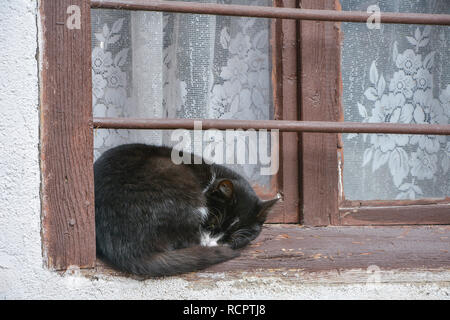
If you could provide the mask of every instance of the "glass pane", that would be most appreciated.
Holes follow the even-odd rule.
[[[136,11],[92,9],[92,46],[93,106],[94,116],[101,117],[201,118],[228,119],[270,119],[273,113],[269,38],[270,30],[270,19],[264,19]],[[95,158],[108,149],[119,144],[137,142],[168,145],[176,144],[171,139],[172,131],[148,130],[106,130],[100,129],[95,132]],[[230,165],[260,186],[270,187],[270,176],[260,176],[261,163]],[[271,5],[271,0],[256,0],[253,5]],[[203,143],[203,147],[216,142],[212,138]],[[203,142],[191,135],[195,145]],[[224,1],[228,3],[242,4],[241,1]],[[249,143],[245,136],[239,137],[245,141],[247,148]],[[270,155],[270,145],[266,153]]]
[[[366,24],[356,23],[343,23],[342,63],[343,85],[343,102],[346,121],[366,122],[413,123],[448,124],[450,115],[450,28],[442,26],[397,25],[382,24],[380,29],[369,29]],[[450,195],[450,137],[442,136],[366,134],[347,134],[343,136],[344,146],[344,191],[346,199],[355,200],[440,198]],[[378,5],[382,12],[450,13],[450,6],[448,0],[387,0],[377,1],[355,0],[341,0],[343,10],[366,11],[369,5]]]

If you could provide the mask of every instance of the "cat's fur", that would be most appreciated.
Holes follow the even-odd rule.
[[[243,247],[258,236],[270,208],[277,200],[263,201],[259,199],[250,185],[242,176],[227,168],[219,165],[197,164],[174,164],[171,160],[171,148],[139,144],[120,145],[107,151],[94,164],[95,180],[96,241],[98,253],[115,266],[124,271],[139,275],[156,276],[172,275],[199,270],[214,264],[231,259],[239,255],[237,249]]]

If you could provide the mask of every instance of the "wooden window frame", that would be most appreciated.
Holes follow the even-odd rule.
[[[42,235],[44,259],[49,269],[62,270],[73,265],[82,268],[93,268],[96,263],[95,240],[95,213],[93,188],[93,127],[107,127],[107,119],[92,119],[91,39],[90,6],[117,6],[117,1],[59,0],[41,0],[39,6],[42,47],[40,71],[41,111],[40,133],[41,139],[42,210]],[[238,121],[209,121],[211,127],[221,127],[240,128],[249,125],[255,128],[277,128],[281,130],[281,171],[276,179],[276,190],[281,191],[286,199],[273,217],[284,223],[298,223],[298,211],[302,210],[302,224],[307,225],[342,225],[351,224],[347,212],[341,213],[338,204],[338,149],[340,132],[383,132],[398,133],[411,132],[449,134],[449,125],[400,125],[341,123],[333,123],[342,118],[333,106],[340,105],[340,71],[333,57],[339,57],[339,33],[335,23],[278,19],[272,22],[273,73],[275,116],[273,121],[246,121],[242,127]],[[240,6],[226,15],[333,21],[366,21],[367,13],[338,13],[335,0],[298,0],[274,0],[275,5],[286,8],[247,8]],[[412,15],[384,14],[383,22],[412,20],[419,23],[450,24],[450,17],[441,15]],[[124,8],[129,9],[134,5],[140,10],[152,8],[158,12],[177,3],[157,1],[132,0]],[[66,24],[70,5],[79,8],[80,28],[67,28]],[[141,128],[161,128],[165,121],[142,120]],[[220,6],[190,3],[185,5],[187,12],[194,7],[201,11],[205,8],[215,8]],[[306,8],[314,3],[314,9],[330,9],[334,10],[288,10],[295,7]],[[167,129],[178,128],[190,123],[174,124],[167,121]],[[326,65],[333,67],[333,73],[324,78]],[[140,125],[137,120],[123,127],[136,128]],[[336,46],[324,45],[330,39],[335,41]],[[303,206],[299,208],[299,190],[302,195]],[[306,59],[310,54],[314,54],[314,63]],[[325,66],[318,56],[327,57]],[[308,150],[299,158],[299,150]]]
[[[96,255],[95,246],[95,236],[93,154],[91,66],[90,1],[76,0],[41,0],[40,5],[42,49],[40,71],[40,141],[42,217],[42,238],[44,259],[48,268],[60,270],[73,265],[82,268],[91,268],[95,266]],[[75,4],[80,10],[80,29],[70,29],[66,27],[67,8]]]

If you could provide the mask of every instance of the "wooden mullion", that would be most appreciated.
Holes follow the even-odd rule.
[[[274,116],[275,120],[298,120],[297,113],[297,34],[296,26],[297,22],[293,20],[276,20],[272,22],[272,54],[274,101]],[[282,202],[278,202],[281,210],[273,210],[268,219],[268,223],[299,223],[299,217],[298,166],[298,133],[280,133],[280,134],[280,150],[279,155],[280,167],[277,176],[278,189],[282,195]],[[274,0],[274,6],[296,8],[296,0]]]
[[[283,118],[283,106],[282,83],[282,65],[281,61],[282,53],[281,28],[281,19],[272,19],[270,23],[270,52],[272,68],[271,78],[273,102],[273,119],[277,120]],[[277,194],[280,193],[282,187],[283,179],[282,152],[280,143],[278,156],[279,158],[279,171],[273,176],[271,189]],[[278,201],[272,210],[266,221],[268,223],[281,223],[284,221],[285,211],[284,202]],[[272,7],[279,7],[282,0],[272,0]]]
[[[283,73],[282,77],[283,85],[283,120],[298,120],[298,77],[297,73],[298,71],[297,64],[298,60],[297,33],[297,21],[285,19],[281,21],[282,37],[282,67]],[[282,132],[281,137],[282,163],[283,169],[283,186],[282,188],[285,206],[285,213],[283,223],[299,223],[299,187],[298,180],[299,162],[298,133],[294,133]],[[297,8],[297,0],[282,0],[282,6],[288,8]]]
[[[42,48],[40,83],[41,98],[40,102],[41,118],[40,128],[41,150],[40,156],[42,180],[42,233],[44,261],[49,268],[59,270],[72,266],[83,268],[94,267],[96,255],[95,248],[95,228],[94,205],[92,107],[91,70],[91,43],[90,2],[82,0],[40,0]],[[69,6],[75,6],[74,11],[68,10]],[[78,18],[80,28],[77,28]]]
[[[321,22],[301,21],[299,25],[300,43],[300,66],[301,72],[299,84],[301,97],[300,106],[301,120],[338,121],[340,117],[341,94],[340,51],[339,28],[337,23],[327,22]],[[321,226],[338,223],[338,156],[337,149],[339,138],[338,134],[327,134],[303,133],[301,138],[302,164],[302,221],[304,225],[313,226]],[[300,7],[306,9],[339,9],[338,3],[334,0],[300,0]]]

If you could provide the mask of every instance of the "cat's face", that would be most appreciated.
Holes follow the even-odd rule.
[[[229,245],[235,249],[243,247],[258,236],[266,219],[271,207],[277,202],[278,198],[266,201],[260,200],[248,182],[243,179],[222,179],[217,181],[211,190],[207,195],[209,215],[205,227],[213,236],[221,236],[219,243]]]

